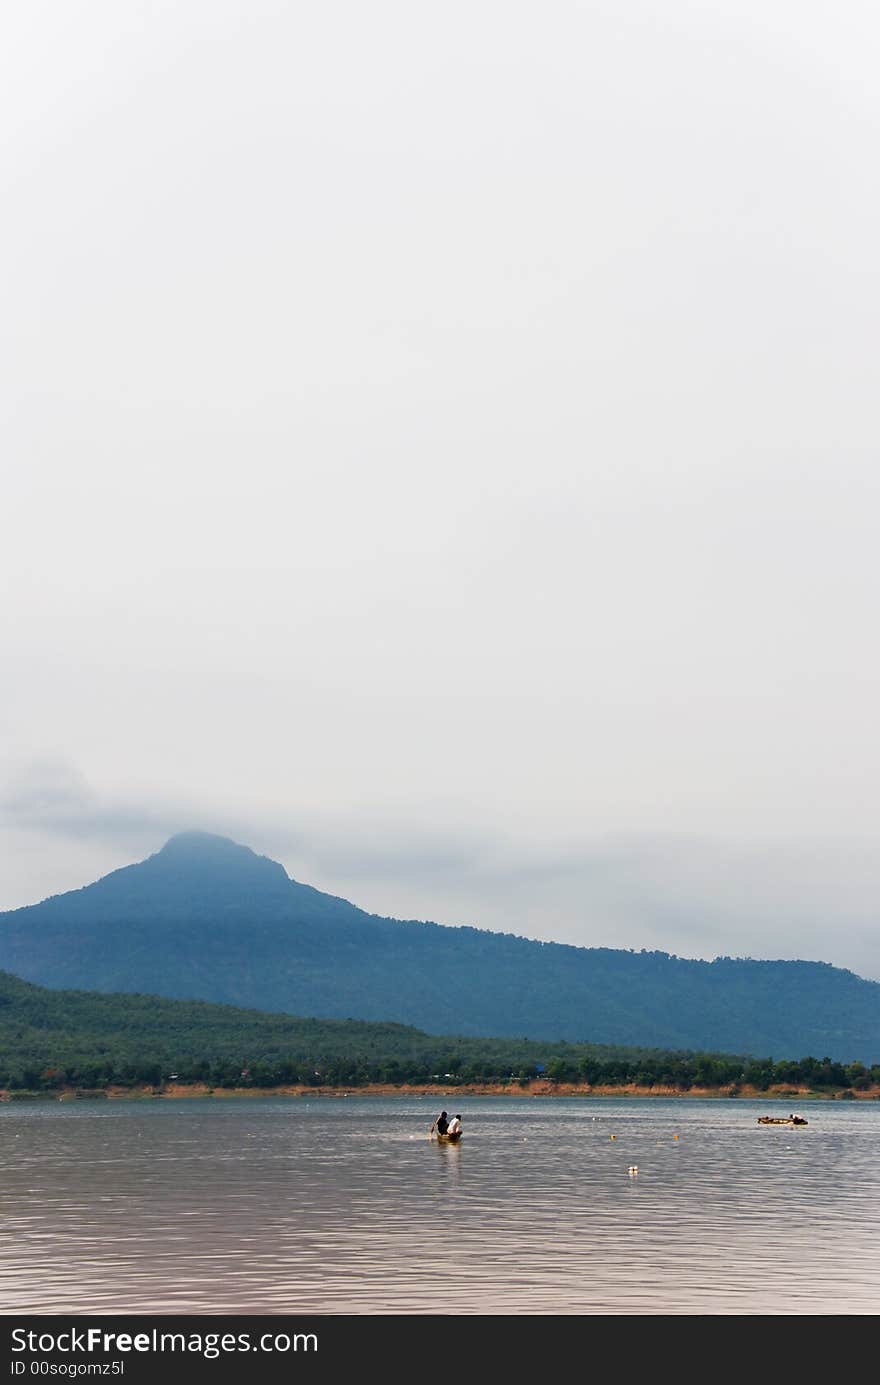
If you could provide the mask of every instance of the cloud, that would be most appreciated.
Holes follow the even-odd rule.
[[[49,838],[66,838],[106,843],[116,840],[135,841],[149,834],[173,833],[194,824],[188,810],[95,791],[79,768],[66,757],[46,757],[8,766],[0,784],[0,825],[20,830],[42,832]]]

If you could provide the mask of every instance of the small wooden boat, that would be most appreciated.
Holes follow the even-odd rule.
[[[430,1138],[436,1138],[439,1143],[457,1143],[461,1138],[463,1132],[460,1131],[456,1132],[442,1134],[438,1132],[433,1132]]]
[[[757,1118],[759,1124],[768,1125],[795,1126],[804,1126],[808,1124],[807,1120],[797,1116],[793,1116],[786,1118],[782,1118],[766,1116],[762,1116]]]

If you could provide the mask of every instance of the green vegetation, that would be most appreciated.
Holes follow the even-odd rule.
[[[143,995],[50,991],[0,971],[0,1087],[15,1091],[47,1092],[67,1088],[97,1090],[111,1086],[158,1086],[172,1077],[184,1084],[265,1088],[290,1084],[342,1087],[388,1084],[526,1083],[539,1076],[555,1081],[620,1086],[627,1084],[722,1088],[751,1084],[763,1090],[778,1083],[805,1084],[816,1089],[856,1090],[880,1083],[880,1065],[840,1064],[827,1058],[777,1062],[730,1055],[501,1038],[436,1037],[396,1023],[303,1019],[201,1002],[176,1001]]]

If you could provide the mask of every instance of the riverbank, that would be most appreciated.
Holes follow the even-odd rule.
[[[782,1084],[763,1090],[743,1084],[716,1088],[694,1087],[683,1089],[674,1086],[594,1085],[535,1080],[527,1084],[497,1083],[409,1085],[373,1084],[356,1087],[327,1087],[303,1085],[284,1085],[272,1087],[212,1087],[205,1084],[166,1083],[161,1086],[122,1087],[114,1086],[98,1089],[63,1088],[52,1091],[13,1091],[0,1089],[0,1101],[37,1100],[138,1099],[302,1097],[431,1097],[443,1102],[466,1096],[553,1097],[736,1098],[773,1100],[777,1102],[847,1100],[867,1101],[880,1100],[880,1083],[857,1091],[853,1088],[817,1090],[802,1085]]]

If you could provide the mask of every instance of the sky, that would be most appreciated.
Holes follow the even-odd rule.
[[[290,875],[384,916],[469,925],[585,946],[659,949],[686,957],[807,958],[880,980],[880,642],[880,414],[878,401],[880,12],[861,0],[614,0],[282,3],[278,0],[33,1],[8,12],[0,61],[0,411],[0,910],[33,903],[153,854],[177,830],[220,831],[283,863]]]

